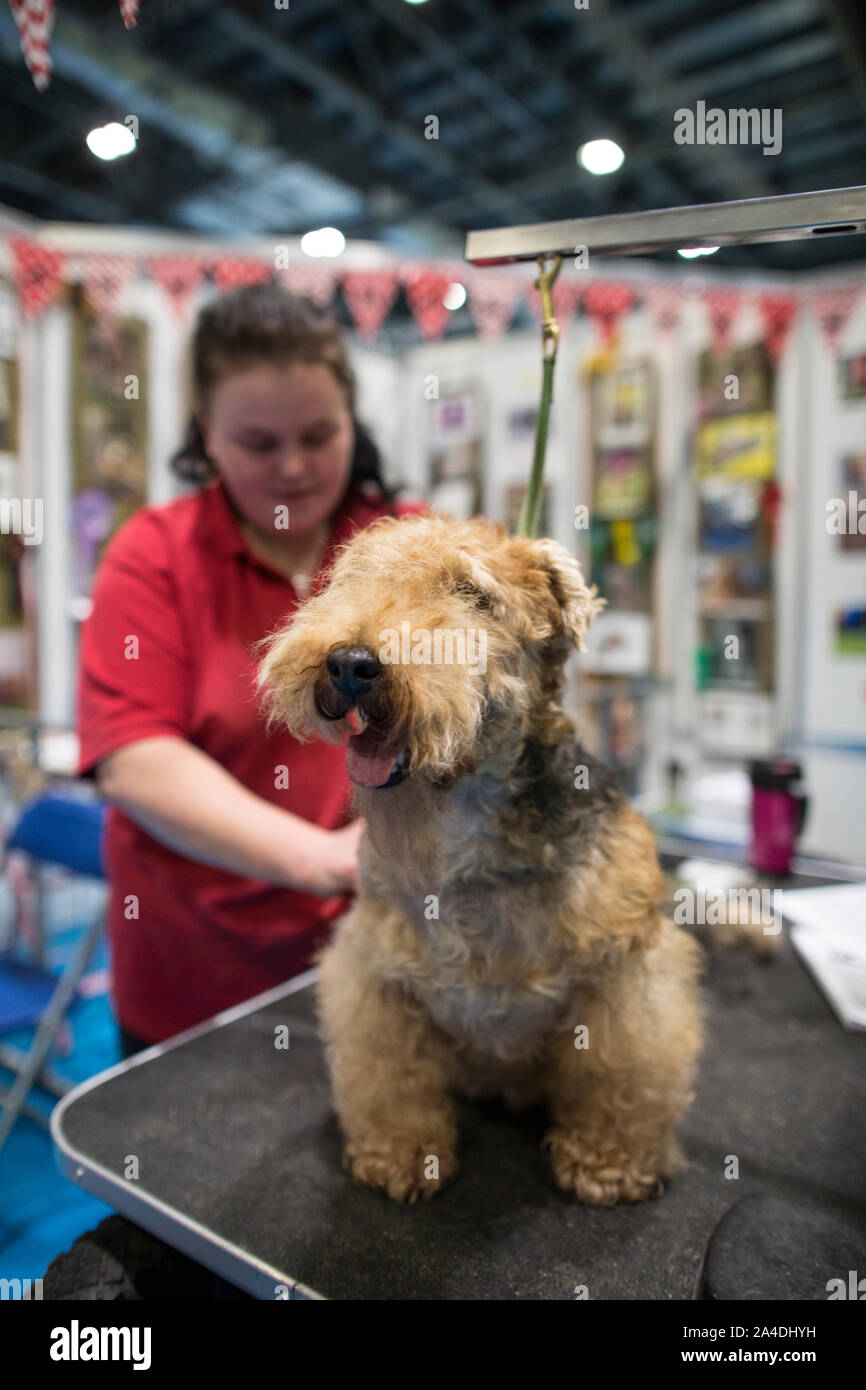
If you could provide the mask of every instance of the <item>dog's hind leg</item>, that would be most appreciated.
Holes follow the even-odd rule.
[[[575,1023],[586,1024],[585,1047],[575,1047],[575,1035],[561,1035],[554,1048],[545,1086],[554,1123],[544,1142],[550,1149],[553,1172],[558,1185],[588,1204],[603,1205],[642,1200],[663,1191],[663,1181],[684,1166],[674,1128],[692,1098],[692,1083],[701,1040],[701,1013],[697,982],[700,958],[696,942],[667,923],[656,946],[628,954],[594,994],[588,996]]]
[[[381,979],[371,967],[367,942],[382,938],[382,914],[391,909],[362,895],[319,957],[318,1010],[331,1077],[333,1097],[344,1140],[343,1162],[358,1183],[380,1188],[397,1201],[430,1197],[456,1173],[457,1109],[450,1093],[454,1078],[454,1044],[433,1023],[426,1011],[399,985]],[[365,928],[364,913],[375,913],[375,921]]]

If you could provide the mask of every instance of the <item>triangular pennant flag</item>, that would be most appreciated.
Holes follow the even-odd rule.
[[[729,348],[732,328],[742,302],[742,292],[738,289],[714,287],[705,289],[700,293],[709,317],[712,347],[715,352],[722,353]]]
[[[659,333],[666,334],[675,331],[679,324],[683,298],[682,289],[676,285],[659,284],[641,287],[640,296],[651,318],[654,327]]]
[[[398,273],[391,269],[344,271],[341,282],[344,297],[353,321],[360,336],[368,340],[374,339],[378,334],[396,296],[398,288]]]
[[[156,256],[149,258],[148,264],[152,276],[168,294],[175,311],[180,317],[186,312],[201,283],[206,265],[200,256],[191,254]]]
[[[50,38],[55,12],[55,0],[10,0],[10,7],[18,30],[22,52],[27,67],[38,90],[44,90],[49,84],[52,68],[50,49]]]
[[[610,344],[615,338],[619,319],[633,307],[637,295],[633,286],[618,282],[592,281],[586,285],[582,297],[582,306],[585,313],[591,317],[600,330],[604,344]]]
[[[316,264],[306,260],[291,261],[288,267],[279,269],[276,273],[279,280],[290,292],[310,298],[321,307],[328,305],[332,299],[338,277],[336,270],[327,265]]]
[[[442,337],[451,312],[444,303],[447,292],[454,279],[454,274],[429,265],[404,266],[401,271],[401,279],[412,315],[425,340],[434,340]]]
[[[783,354],[790,330],[796,318],[799,305],[797,296],[792,293],[775,293],[761,294],[758,299],[758,306],[763,326],[764,342],[771,361],[778,362]]]
[[[227,254],[212,261],[210,267],[213,278],[218,289],[223,292],[242,287],[266,282],[274,274],[269,262],[256,258]]]
[[[56,298],[66,263],[66,253],[60,250],[49,248],[34,240],[21,236],[14,236],[8,239],[13,259],[13,268],[17,291],[25,314],[31,317],[38,315]]]
[[[822,329],[828,346],[833,352],[837,349],[843,332],[859,300],[861,292],[859,284],[853,282],[846,285],[824,289],[814,289],[809,296],[810,306]]]
[[[466,276],[469,309],[481,337],[491,341],[501,338],[505,333],[512,319],[522,289],[521,282],[513,275],[477,270]]]
[[[137,266],[133,257],[99,255],[95,254],[83,257],[82,282],[85,294],[97,317],[106,318],[112,315],[117,300],[123,290],[135,276]]]

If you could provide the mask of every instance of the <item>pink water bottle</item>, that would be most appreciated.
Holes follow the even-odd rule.
[[[758,871],[772,875],[784,875],[789,872],[796,846],[796,840],[802,829],[808,804],[802,782],[802,772],[799,763],[783,758],[754,761],[751,768],[752,794],[751,836],[749,863]]]

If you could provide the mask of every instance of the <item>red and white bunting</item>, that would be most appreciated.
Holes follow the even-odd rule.
[[[398,286],[398,275],[396,271],[386,269],[371,270],[345,271],[341,281],[344,298],[359,336],[367,340],[372,340],[376,338],[397,294]]]
[[[264,283],[273,277],[273,270],[269,263],[259,258],[234,255],[223,255],[210,262],[211,273],[218,290],[225,292],[247,286]]]
[[[48,86],[52,70],[50,39],[55,13],[55,0],[10,0],[10,7],[18,30],[23,57],[37,89],[41,91]]]
[[[810,307],[821,328],[828,346],[832,352],[836,352],[845,328],[860,298],[861,288],[856,282],[837,287],[812,290],[808,296]]]
[[[603,341],[606,345],[611,343],[615,337],[619,320],[633,308],[637,296],[633,286],[618,282],[592,281],[585,286],[582,296],[582,306],[584,311],[594,322],[601,333]]]
[[[120,294],[137,274],[137,261],[132,257],[97,255],[83,256],[82,269],[82,284],[88,301],[99,319],[112,317]]]
[[[709,321],[712,349],[718,353],[726,351],[730,346],[732,327],[742,304],[742,292],[736,289],[715,287],[702,289],[701,297],[706,309]]]
[[[148,259],[147,264],[151,274],[169,296],[175,313],[180,317],[187,312],[200,286],[205,270],[205,261],[197,254],[155,256]]]
[[[432,266],[403,266],[400,275],[412,315],[425,340],[434,340],[442,337],[451,312],[444,303],[446,294],[454,279],[454,273]]]
[[[18,31],[23,56],[36,88],[41,91],[49,86],[52,70],[50,42],[56,8],[54,0],[10,0],[10,6]],[[124,26],[128,29],[136,27],[140,0],[119,0],[119,7]]]
[[[289,292],[310,298],[321,307],[327,306],[333,297],[338,278],[336,270],[327,265],[316,264],[306,260],[291,261],[289,266],[276,271],[277,278]]]
[[[679,285],[668,284],[642,286],[640,296],[650,316],[654,329],[661,334],[667,334],[675,332],[679,325],[684,293]]]
[[[763,327],[764,342],[771,361],[777,363],[783,355],[790,331],[796,319],[799,307],[798,297],[792,293],[769,293],[758,296],[758,307]]]
[[[467,276],[464,271],[463,276],[467,283],[468,302],[471,315],[481,337],[489,341],[497,340],[504,335],[512,319],[523,286],[515,276],[478,271],[474,271]]]
[[[15,235],[9,238],[9,244],[12,255],[14,276],[19,299],[26,316],[33,317],[41,313],[56,297],[63,281],[66,264],[66,252],[45,246],[27,237]]]

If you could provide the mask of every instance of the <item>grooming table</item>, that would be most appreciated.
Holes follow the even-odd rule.
[[[574,1299],[576,1286],[585,1285],[591,1299],[691,1299],[699,1295],[703,1258],[714,1227],[739,1198],[761,1192],[839,1214],[866,1250],[863,1156],[866,1146],[866,1038],[843,1031],[785,939],[769,964],[737,950],[707,953],[708,1036],[694,1102],[681,1131],[690,1166],[659,1200],[607,1209],[585,1207],[556,1189],[539,1143],[548,1123],[541,1109],[514,1116],[498,1104],[460,1103],[460,1174],[430,1202],[399,1206],[377,1191],[356,1187],[341,1167],[339,1135],[315,1023],[313,971],[80,1084],[56,1106],[51,1121],[58,1162],[66,1177],[137,1224],[258,1299],[274,1300],[276,1285],[288,1285],[291,1297],[338,1299]],[[831,876],[793,877],[784,887],[816,886]],[[724,1178],[725,1157],[739,1156],[740,1180]],[[274,1048],[275,1028],[289,1027],[289,1050]],[[137,1181],[122,1176],[129,1154],[140,1161]]]

